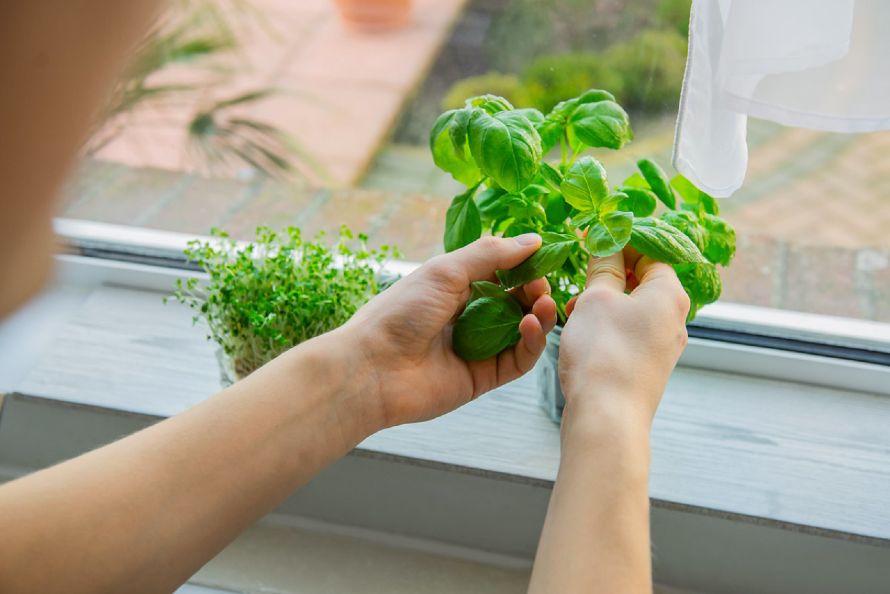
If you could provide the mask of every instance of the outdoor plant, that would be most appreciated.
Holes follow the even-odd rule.
[[[209,331],[208,338],[217,343],[228,359],[236,376],[243,377],[293,346],[334,329],[346,322],[369,298],[382,289],[377,273],[387,259],[397,255],[396,250],[387,246],[371,251],[366,246],[366,235],[356,236],[344,225],[335,244],[329,246],[322,233],[314,240],[304,239],[299,228],[289,227],[280,234],[266,227],[258,227],[255,242],[238,244],[223,231],[214,228],[211,240],[190,241],[184,254],[210,276],[205,283],[195,278],[177,282],[173,298],[195,310],[194,323],[203,319]]]
[[[590,90],[577,97],[557,104],[546,116],[536,109],[517,109],[500,96],[484,95],[468,99],[464,107],[442,113],[432,129],[430,143],[435,163],[468,188],[454,198],[447,212],[443,244],[447,252],[460,248],[487,233],[508,237],[530,232],[542,234],[542,248],[516,268],[497,272],[498,282],[474,282],[470,300],[454,327],[453,342],[456,353],[466,360],[485,359],[518,342],[523,311],[507,290],[544,276],[549,281],[561,324],[566,321],[565,305],[584,285],[588,258],[612,255],[628,245],[646,256],[673,265],[691,301],[690,320],[701,307],[720,298],[722,284],[717,265],[728,266],[735,252],[735,231],[719,214],[718,202],[680,175],[670,179],[656,163],[646,158],[637,162],[639,172],[611,187],[604,167],[594,158],[583,153],[588,148],[620,149],[633,138],[628,115],[608,91]],[[552,151],[560,158],[551,164],[545,157]]]

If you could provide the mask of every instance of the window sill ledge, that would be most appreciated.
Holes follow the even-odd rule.
[[[653,538],[660,553],[661,581],[687,587],[716,587],[714,561],[706,568],[688,551],[710,547],[707,538],[733,542],[736,551],[749,550],[747,563],[778,564],[775,569],[791,576],[791,558],[772,559],[764,540],[800,550],[800,564],[811,564],[815,549],[834,559],[856,559],[860,583],[886,583],[890,565],[890,511],[885,502],[890,489],[890,436],[885,429],[890,415],[890,397],[692,368],[679,367],[672,378],[654,426],[652,474]],[[558,464],[559,431],[537,406],[533,377],[526,377],[439,419],[426,423],[397,427],[373,436],[295,495],[279,511],[335,523],[360,526],[486,550],[495,554],[527,559],[532,556]],[[0,421],[0,467],[33,470],[74,455],[191,406],[219,389],[219,374],[213,348],[191,324],[191,313],[178,306],[162,304],[159,292],[104,286],[78,293],[74,313],[44,357],[5,400]],[[800,570],[801,591],[829,591],[812,567]],[[722,562],[739,565],[738,552]]]

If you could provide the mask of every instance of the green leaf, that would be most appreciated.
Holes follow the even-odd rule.
[[[694,243],[688,237],[675,227],[659,219],[651,217],[645,217],[634,220],[629,244],[639,252],[655,260],[671,264],[696,263],[705,262],[704,257]]]
[[[546,219],[549,224],[560,224],[566,221],[569,215],[570,209],[561,194],[553,193],[547,197],[545,207]]]
[[[693,241],[700,251],[704,254],[707,241],[706,232],[700,223],[698,218],[693,213],[686,211],[667,211],[661,215],[661,219],[677,228]]]
[[[635,172],[630,176],[623,182],[622,187],[630,187],[651,190],[650,186],[646,180],[639,172]]]
[[[541,137],[542,147],[542,154],[548,153],[551,149],[557,145],[565,130],[565,123],[548,117],[543,122],[535,124],[535,128]]]
[[[456,112],[448,127],[449,133],[456,156],[465,161],[469,159],[469,152],[467,144],[467,130],[471,114],[469,110],[464,109]]]
[[[538,184],[531,184],[524,189],[522,193],[528,197],[535,197],[551,193],[551,189],[550,187]]]
[[[480,298],[485,297],[503,298],[510,296],[503,287],[495,283],[488,281],[477,281],[471,283],[471,292],[468,303]]]
[[[524,108],[522,109],[517,109],[513,110],[513,113],[522,115],[526,117],[532,124],[536,126],[545,122],[545,118],[543,114],[537,109],[533,108]]]
[[[649,216],[655,211],[657,198],[654,193],[647,188],[643,188],[630,186],[621,186],[616,190],[626,196],[618,205],[618,210],[630,211],[637,217],[645,217]]]
[[[451,127],[456,121],[458,127],[466,116],[458,114],[464,110],[451,110],[441,115],[437,120],[431,132],[430,145],[435,164],[441,169],[451,174],[454,179],[468,186],[478,183],[483,177],[481,172],[472,159],[467,146],[463,146],[460,151],[455,148],[454,137],[460,134],[452,135]]]
[[[508,206],[506,202],[501,199],[506,193],[502,188],[487,188],[476,196],[476,202],[482,218],[489,221],[499,219],[508,215]]]
[[[524,189],[536,176],[542,156],[541,139],[536,130],[525,116],[510,111],[499,112],[492,115],[477,109],[471,118],[468,129],[471,154],[482,172],[507,191],[517,193]]]
[[[586,240],[587,246],[593,256],[605,257],[613,254],[623,249],[630,239],[633,223],[633,213],[621,211],[615,211],[607,214],[598,222],[591,225],[588,230]]]
[[[700,206],[705,213],[715,215],[719,215],[719,205],[716,199],[704,192],[698,189],[693,183],[683,176],[678,174],[671,179],[670,184],[683,199],[687,203]]]
[[[614,149],[620,149],[633,137],[627,113],[616,103],[612,101],[598,101],[600,102],[580,104],[574,111],[569,122],[570,129],[578,140],[589,147],[600,147]]]
[[[478,107],[490,114],[494,114],[515,109],[512,104],[504,98],[496,95],[487,94],[470,98],[466,100],[467,107]]]
[[[579,229],[584,229],[600,219],[600,212],[596,208],[591,210],[583,211],[576,214],[572,219],[572,224]]]
[[[497,271],[497,275],[502,285],[506,287],[512,287],[519,286],[545,276],[559,269],[567,259],[572,250],[578,243],[578,238],[570,235],[550,232],[542,233],[543,244],[535,253],[513,269]]]
[[[626,209],[619,208],[619,204],[627,200],[628,196],[624,193],[620,191],[614,191],[602,201],[599,209],[602,214],[605,214],[617,210],[628,210]]]
[[[674,267],[680,281],[695,307],[690,309],[695,312],[703,305],[715,302],[719,299],[722,291],[722,280],[716,267],[713,263],[679,264]]]
[[[725,219],[714,215],[706,214],[701,220],[703,226],[706,232],[707,239],[704,254],[709,261],[726,266],[731,262],[736,250],[736,234],[734,229],[728,223]]]
[[[637,166],[652,190],[661,201],[667,206],[672,209],[676,209],[676,196],[664,171],[653,161],[649,159],[642,159],[637,162]]]
[[[482,232],[482,226],[479,210],[473,198],[478,186],[475,186],[454,198],[446,213],[446,223],[443,243],[447,253],[471,243],[480,237]]]
[[[555,189],[559,189],[563,179],[562,174],[552,166],[545,162],[541,163],[540,173],[544,180],[548,183]]]
[[[467,361],[483,360],[494,356],[518,342],[520,338],[519,324],[523,317],[523,312],[517,301],[505,292],[506,297],[498,297],[484,296],[471,301],[455,323],[452,335],[452,348],[458,356]]]
[[[560,187],[566,201],[571,205],[579,210],[589,210],[596,207],[609,194],[606,171],[597,160],[589,156],[583,156],[575,162],[566,174]]]

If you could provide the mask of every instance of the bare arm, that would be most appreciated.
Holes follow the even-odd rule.
[[[649,435],[651,423],[667,380],[687,340],[684,322],[690,304],[672,269],[630,251],[592,262],[586,290],[570,310],[571,316],[563,332],[560,354],[560,376],[567,400],[561,432],[562,458],[533,570],[530,592],[640,593],[652,592],[649,528]],[[626,267],[633,271],[639,285],[627,287]],[[634,289],[627,296],[624,288]]]
[[[448,412],[483,392],[513,379],[530,369],[545,346],[545,332],[555,324],[556,309],[543,279],[526,285],[518,294],[528,312],[520,327],[523,339],[513,348],[492,359],[467,364],[450,351],[450,323],[468,298],[470,281],[490,277],[496,269],[514,267],[541,245],[536,235],[523,244],[516,240],[489,238],[433,260],[371,301],[345,327],[294,349],[227,390],[184,413],[96,451],[0,487],[0,592],[164,592],[176,588],[246,527],[371,433],[387,426],[430,418]]]

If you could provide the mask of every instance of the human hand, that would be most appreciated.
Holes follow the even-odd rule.
[[[364,372],[375,376],[376,396],[380,401],[384,426],[430,419],[455,409],[481,394],[516,378],[530,370],[545,347],[547,334],[556,323],[556,308],[546,279],[538,279],[512,291],[527,313],[520,323],[521,339],[516,345],[487,360],[466,362],[453,352],[451,342],[453,324],[469,298],[471,281],[496,280],[495,270],[514,268],[541,246],[541,238],[534,234],[513,238],[486,237],[456,251],[435,257],[370,301],[341,330],[349,337],[350,347],[364,354]]]
[[[650,426],[668,379],[688,340],[685,323],[690,303],[673,269],[628,248],[607,258],[592,258],[588,269],[587,289],[567,306],[569,317],[561,337],[559,374],[566,400],[566,416],[588,412],[603,419],[641,422],[646,429]]]

